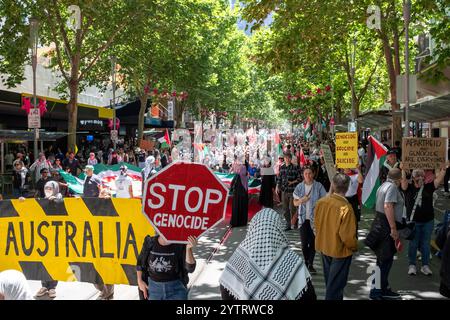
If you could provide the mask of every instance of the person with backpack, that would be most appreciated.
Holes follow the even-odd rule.
[[[188,273],[194,272],[196,264],[192,249],[197,245],[197,239],[192,236],[188,236],[188,244],[170,244],[162,237],[158,235],[153,237],[147,236],[144,240],[142,249],[137,259],[137,263],[136,267],[139,292],[141,300],[187,300],[187,285],[189,281]]]

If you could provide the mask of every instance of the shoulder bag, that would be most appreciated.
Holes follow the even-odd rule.
[[[398,231],[401,238],[405,240],[413,240],[415,236],[415,221],[413,221],[416,209],[419,202],[422,202],[422,195],[424,187],[423,185],[422,185],[417,195],[412,211],[412,212],[410,217],[408,221],[407,217],[404,217],[403,228]]]

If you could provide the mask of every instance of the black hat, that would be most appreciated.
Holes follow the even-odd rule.
[[[387,155],[393,154],[397,155],[396,151],[393,149],[391,149],[387,151]]]

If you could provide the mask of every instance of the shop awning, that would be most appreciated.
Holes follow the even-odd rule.
[[[34,141],[34,131],[18,130],[0,130],[0,142],[26,141]],[[67,133],[61,132],[53,132],[39,131],[39,141],[55,141],[68,135]]]
[[[390,111],[385,109],[379,110],[371,111],[364,113],[357,118],[358,128],[369,128],[373,129],[386,127],[391,125],[392,121],[392,115]]]
[[[450,119],[450,94],[439,97],[433,98],[429,100],[419,103],[409,107],[409,117],[410,121],[423,122],[433,122],[442,120],[446,120]],[[401,109],[404,110],[404,108]]]

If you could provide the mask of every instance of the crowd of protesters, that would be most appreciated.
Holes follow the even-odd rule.
[[[248,183],[250,178],[261,179],[259,202],[264,208],[251,220],[247,235],[227,264],[220,280],[222,298],[236,300],[263,295],[251,285],[259,280],[272,290],[272,299],[315,300],[316,296],[311,276],[317,272],[314,266],[316,252],[320,252],[326,288],[325,300],[342,300],[353,256],[358,250],[358,223],[361,219],[361,192],[367,170],[366,163],[367,141],[361,141],[358,146],[358,167],[350,169],[337,169],[335,176],[329,177],[320,145],[326,142],[334,154],[335,146],[333,141],[309,142],[301,139],[285,141],[276,163],[267,155],[261,159],[239,159],[235,156],[232,161],[224,156],[222,165],[213,169],[234,174],[230,192],[233,197],[231,227],[247,226],[248,220]],[[373,286],[369,298],[373,300],[398,299],[402,297],[389,286],[389,275],[397,253],[406,243],[409,263],[407,274],[413,276],[417,274],[417,251],[422,255],[420,273],[427,276],[433,275],[429,265],[431,236],[434,229],[434,211],[435,191],[443,184],[447,193],[450,168],[445,162],[434,170],[404,170],[401,159],[403,153],[398,142],[386,152],[386,161],[380,164],[379,186],[376,196],[375,216],[365,243],[376,255],[376,263],[380,270],[380,287]],[[133,198],[132,184],[124,164],[139,166],[144,181],[172,162],[170,150],[156,150],[149,152],[124,145],[115,150],[111,148],[100,150],[83,148],[77,155],[69,151],[65,156],[59,149],[53,153],[50,147],[35,160],[23,153],[11,154],[7,158],[16,158],[12,162],[14,198],[35,197],[58,201],[67,196],[73,196],[60,174],[61,170],[76,176],[85,171],[82,197],[111,198],[111,192],[93,172],[96,164],[120,165],[120,176],[115,180],[118,198]],[[137,276],[141,298],[153,300],[166,299],[187,299],[187,274],[195,269],[195,259],[192,252],[198,240],[190,237],[188,245],[171,245],[158,236],[145,240],[137,262]],[[441,293],[448,296],[450,285],[446,273],[448,269],[448,232],[447,221],[440,246],[443,252]],[[293,281],[275,284],[283,268],[277,264],[280,249],[285,260],[298,267],[297,272],[289,276]],[[294,229],[298,230],[302,248],[303,259],[290,250],[285,250],[287,243],[285,232]],[[56,297],[57,281],[43,283],[36,296]],[[115,286],[103,283],[94,285],[100,292],[99,299],[113,299]],[[152,266],[169,256],[174,269],[161,270]],[[414,223],[414,236],[404,234],[410,222]],[[279,206],[281,215],[272,209]]]
[[[233,189],[233,213],[231,226],[247,225],[247,219],[242,216],[247,216],[246,199],[240,200],[246,192],[245,187],[250,176],[262,179],[259,201],[264,208],[280,207],[284,220],[284,232],[294,229],[299,230],[304,262],[309,274],[315,274],[314,259],[317,249],[321,254],[326,287],[326,299],[342,299],[353,255],[357,250],[357,236],[358,224],[361,219],[361,194],[365,176],[369,168],[366,167],[367,141],[360,141],[358,147],[358,167],[351,169],[337,169],[337,174],[330,181],[320,147],[320,143],[327,143],[334,154],[335,144],[331,141],[307,142],[300,138],[296,141],[284,141],[283,150],[274,166],[269,158],[241,163],[235,158],[231,164],[224,158],[221,171],[236,173]],[[434,170],[404,170],[401,161],[402,151],[398,140],[392,148],[385,144],[387,149],[386,160],[380,164],[379,180],[381,185],[376,196],[376,214],[365,243],[373,250],[377,258],[376,263],[380,270],[380,287],[374,286],[370,292],[369,298],[373,300],[401,299],[400,295],[389,286],[389,274],[394,262],[394,257],[406,244],[409,266],[405,273],[411,276],[417,275],[418,252],[421,256],[421,273],[427,277],[433,274],[429,265],[431,254],[431,239],[435,221],[434,204],[437,197],[435,191],[444,184],[444,196],[448,197],[448,182],[450,174],[448,163],[442,163]],[[226,268],[221,284],[222,296],[227,299],[241,298],[227,282],[229,272]],[[447,276],[442,276],[448,268],[445,264],[445,254],[443,254],[441,293],[448,296],[449,284]],[[264,172],[267,167],[273,167],[273,172],[268,174]],[[406,231],[414,225],[413,237]],[[448,230],[449,222],[443,222],[444,229]],[[443,242],[440,249],[445,253]],[[445,240],[448,233],[443,232]],[[242,276],[245,281],[245,272]],[[229,268],[234,267],[229,263]]]

